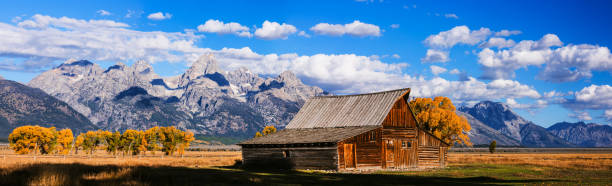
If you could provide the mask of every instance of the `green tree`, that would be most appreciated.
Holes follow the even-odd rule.
[[[496,141],[494,140],[490,143],[489,148],[489,150],[492,155],[495,151],[496,147]]]

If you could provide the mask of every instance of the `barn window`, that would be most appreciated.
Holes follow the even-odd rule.
[[[402,148],[406,149],[404,148],[410,148],[411,146],[411,142],[407,141],[402,141]]]
[[[369,136],[371,138],[368,140],[372,141],[375,141],[376,139],[376,132],[374,131],[372,131]]]
[[[387,148],[392,149],[393,147],[393,141],[391,140],[390,139],[387,143]]]
[[[286,150],[284,150],[283,153],[283,158],[289,158],[290,156],[290,151]]]

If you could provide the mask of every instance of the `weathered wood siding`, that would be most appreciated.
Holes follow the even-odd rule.
[[[406,99],[398,99],[395,103],[385,120],[383,121],[382,138],[384,145],[380,147],[382,154],[381,166],[384,168],[421,168],[445,166],[446,160],[447,145],[443,143],[438,139],[427,133],[417,128],[414,116],[410,109]]]
[[[242,150],[243,162],[245,165],[256,164],[263,161],[272,162],[291,162],[292,168],[299,169],[314,169],[333,170],[337,170],[338,165],[337,152],[336,148],[333,146],[331,147],[302,147],[280,148],[243,148]],[[288,151],[289,157],[285,157]]]
[[[446,162],[446,153],[447,145],[443,143],[439,140],[431,135],[421,130],[420,129],[418,139],[419,143],[418,150],[418,166],[423,168],[432,167],[444,167]]]
[[[408,105],[405,99],[404,100],[403,98],[396,101],[391,110],[386,117],[382,124],[384,126],[382,127],[397,128],[415,128],[416,126],[416,121],[408,108]]]
[[[380,168],[381,162],[381,148],[380,150],[382,129],[376,129],[351,138],[350,138],[339,143],[337,147],[338,153],[338,161],[339,169],[362,168],[370,167],[371,168]],[[354,151],[350,152],[345,152],[350,149]],[[350,165],[354,162],[355,166]]]

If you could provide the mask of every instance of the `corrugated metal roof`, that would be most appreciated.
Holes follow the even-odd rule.
[[[348,127],[326,128],[317,128],[295,129],[286,129],[264,136],[255,138],[239,143],[239,145],[258,144],[290,144],[313,143],[338,142],[349,138],[382,127],[380,126],[361,126],[359,127]]]
[[[365,94],[338,96],[322,96],[308,99],[290,123],[285,127],[288,129],[313,128],[327,128],[340,127],[363,126],[380,126],[396,101],[396,100],[409,93],[410,88]]]

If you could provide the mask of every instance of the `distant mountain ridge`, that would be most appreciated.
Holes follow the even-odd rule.
[[[49,95],[39,89],[29,87],[20,83],[13,81],[0,79],[0,138],[6,138],[13,129],[25,125],[38,125],[46,127],[55,127],[59,129],[70,128],[76,133],[84,131],[97,129],[85,116],[71,108],[68,104]]]
[[[508,105],[499,102],[483,101],[476,104],[472,107],[461,107],[457,110],[472,117],[471,122],[473,130],[480,131],[478,130],[488,131],[483,125],[489,127],[500,134],[493,135],[489,132],[489,138],[483,138],[475,144],[487,144],[494,139],[501,145],[508,145],[512,146],[517,143],[526,147],[574,147],[575,145],[564,140],[556,136],[549,132],[544,128],[529,121],[524,119],[514,112],[511,109]],[[474,139],[479,139],[480,136],[475,136]],[[509,141],[506,137],[513,139]],[[469,116],[467,120],[471,120]]]
[[[119,63],[104,69],[94,63],[84,60],[70,60],[34,78],[28,85],[38,88],[59,99],[64,101],[88,118],[97,127],[108,130],[145,129],[155,126],[175,126],[181,129],[193,131],[197,134],[240,137],[249,137],[266,125],[274,125],[282,129],[297,112],[306,99],[315,96],[328,94],[319,88],[305,85],[291,72],[287,71],[274,78],[262,78],[245,68],[227,72],[218,68],[217,62],[213,55],[203,55],[188,68],[182,75],[171,77],[161,77],[155,73],[152,66],[144,61],[137,61],[131,66]]]
[[[581,122],[572,123],[566,122],[559,122],[547,128],[547,131],[571,143],[576,144],[582,147],[612,147],[612,126],[606,125],[601,125],[593,123],[585,124],[587,123]]]

